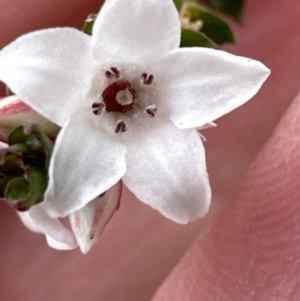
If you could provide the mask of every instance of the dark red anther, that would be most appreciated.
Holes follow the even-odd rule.
[[[115,67],[111,67],[111,71],[106,71],[105,74],[108,78],[114,78],[112,77],[119,78],[120,76],[120,71]]]
[[[146,85],[151,85],[154,79],[154,76],[151,74],[148,78],[148,74],[147,73],[143,73],[141,76],[141,78],[142,82]]]
[[[118,121],[115,129],[115,133],[124,132],[128,131],[127,130],[127,127],[124,121]]]
[[[122,80],[114,82],[110,85],[103,91],[102,95],[104,103],[105,103],[106,109],[109,112],[116,112],[125,113],[131,110],[133,107],[134,102],[135,98],[135,92],[131,84],[127,81],[120,81]],[[123,103],[125,104],[120,103],[117,98],[119,92],[121,91],[125,91],[128,90],[129,94],[132,98],[128,100],[128,103]]]
[[[111,69],[117,79],[118,78],[120,77],[120,71],[115,67],[111,67]]]
[[[154,118],[155,117],[155,113],[157,110],[156,106],[150,106],[146,108],[145,111],[151,118]]]
[[[92,104],[93,112],[95,115],[100,115],[102,110],[103,109],[105,105],[101,102],[96,102]]]
[[[111,78],[113,77],[113,75],[110,71],[106,71],[105,73],[106,77]]]

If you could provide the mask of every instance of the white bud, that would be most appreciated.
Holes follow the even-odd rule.
[[[21,125],[28,123],[35,123],[40,125],[42,129],[47,135],[52,136],[56,136],[59,131],[59,127],[35,111],[30,107],[21,101],[20,98],[14,95],[0,99],[0,135],[7,137],[15,128]]]
[[[69,215],[71,226],[80,248],[83,254],[87,254],[96,242],[97,242],[105,227],[115,212],[118,208],[122,190],[122,183],[120,180],[119,182],[108,190],[107,190],[105,194],[88,203],[85,207]]]

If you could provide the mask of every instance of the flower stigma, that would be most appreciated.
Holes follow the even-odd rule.
[[[102,95],[104,103],[105,103],[106,109],[109,112],[116,112],[125,113],[131,110],[132,110],[135,98],[135,91],[132,87],[132,86],[128,81],[120,80],[115,82],[114,82],[107,87],[103,92]]]

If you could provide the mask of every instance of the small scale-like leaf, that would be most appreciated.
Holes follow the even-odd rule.
[[[27,131],[31,134],[33,134],[37,136],[40,143],[45,153],[46,157],[46,162],[45,166],[48,167],[52,153],[53,152],[54,144],[44,132],[42,131],[40,126],[35,124],[34,124],[27,127]]]
[[[34,205],[39,203],[43,200],[45,191],[47,187],[48,179],[47,171],[43,169],[39,168],[35,166],[30,166],[28,173],[28,181],[24,178],[15,178],[9,181],[6,186],[4,195],[7,202],[13,206],[19,211],[25,211],[30,209]]]
[[[5,197],[6,201],[12,205],[16,205],[17,203],[22,202],[27,198],[30,188],[29,182],[23,178],[15,178],[11,180],[10,180],[7,185],[5,191]]]
[[[241,21],[242,21],[243,17],[243,13],[245,2],[245,0],[207,0],[210,4],[213,7],[220,10],[236,19],[236,20]]]
[[[92,35],[92,31],[95,19],[96,19],[97,15],[95,14],[90,14],[85,21],[83,28],[83,32],[89,35]]]
[[[22,160],[20,155],[19,154],[9,153],[5,153],[3,157],[3,162],[0,162],[0,174],[9,177],[19,177],[23,176],[24,172],[24,170],[22,166]]]
[[[183,0],[173,0],[176,7],[178,11],[180,11],[183,3]]]
[[[48,181],[48,175],[46,170],[39,168],[35,166],[30,166],[28,176],[30,185],[30,189],[26,203],[31,206],[32,205],[38,203],[42,201],[44,197],[44,193],[47,187]]]
[[[18,144],[14,144],[8,148],[9,151],[14,153],[21,154],[29,154],[30,150],[30,146],[25,143],[16,143]]]
[[[211,39],[216,43],[220,45],[221,44],[228,42],[232,43],[235,42],[235,36],[233,31],[228,23],[223,19],[215,14],[215,13],[204,6],[192,1],[190,2],[185,2],[182,13],[187,13],[191,19],[191,21],[200,20],[202,21],[203,25],[201,28],[201,32]]]
[[[25,143],[31,146],[31,148],[36,149],[41,147],[41,144],[38,138],[34,135],[25,131],[25,127],[23,126],[21,126],[17,128],[9,135],[8,140],[8,144],[11,145],[22,143]]]
[[[183,28],[181,31],[181,40],[180,47],[202,47],[218,49],[218,45],[213,42],[213,41],[203,34],[201,32],[197,32],[193,30]]]

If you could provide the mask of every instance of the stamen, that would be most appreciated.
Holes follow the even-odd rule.
[[[116,78],[119,78],[120,75],[120,71],[115,67],[111,67],[111,69],[115,75]]]
[[[122,121],[118,121],[115,129],[115,133],[119,133],[121,130],[121,132],[125,132],[127,131],[127,127],[124,121],[120,120]]]
[[[102,110],[103,109],[105,105],[101,102],[96,102],[92,104],[93,113],[96,115],[100,115]]]
[[[151,105],[153,106],[149,106],[145,109],[145,113],[146,113],[152,118],[156,117],[155,116],[155,111],[156,113],[157,109],[156,105]]]
[[[148,78],[148,74],[147,73],[143,73],[141,76],[141,80],[143,84],[144,83],[146,85],[151,85],[154,79],[154,77],[151,73]]]
[[[120,76],[120,72],[116,67],[112,67],[110,68],[112,72],[108,71],[105,72],[106,77],[111,78],[116,77],[114,78],[119,78]]]

